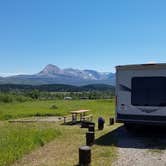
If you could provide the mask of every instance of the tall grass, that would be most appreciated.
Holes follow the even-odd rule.
[[[0,166],[6,166],[12,163],[16,160],[20,158],[25,154],[29,152],[33,149],[40,146],[44,146],[45,143],[62,134],[61,133],[57,128],[46,124],[29,124],[23,125],[25,124],[19,125],[21,124],[15,124],[1,123],[0,126]]]

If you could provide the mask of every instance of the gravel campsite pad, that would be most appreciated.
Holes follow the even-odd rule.
[[[165,152],[166,144],[166,134],[162,134],[164,133],[163,131],[159,131],[156,129],[146,129],[143,131],[134,131],[130,132],[125,129],[126,128],[122,126],[115,131],[115,134],[118,138],[117,149],[118,147],[118,158],[113,164],[113,166],[158,166],[166,166],[166,150]]]
[[[43,117],[39,116],[40,117],[33,117],[23,118],[11,120],[8,121],[11,122],[24,122],[22,123],[26,122],[24,123],[28,122],[26,123],[31,122],[58,122],[63,120],[63,117],[55,116],[47,116]]]

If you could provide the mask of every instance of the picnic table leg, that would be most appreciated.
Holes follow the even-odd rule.
[[[72,114],[72,122],[73,122],[75,118],[74,119],[74,114]]]
[[[77,119],[77,114],[72,114],[72,123],[75,123]]]
[[[75,121],[77,121],[77,113],[75,116]]]
[[[87,119],[85,118],[86,114],[84,112],[82,115],[82,120],[85,121]]]
[[[80,115],[80,121],[82,121],[83,117],[82,112]]]
[[[66,117],[64,117],[64,125],[66,122]]]

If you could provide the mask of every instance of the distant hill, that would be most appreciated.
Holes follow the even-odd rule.
[[[40,91],[57,92],[73,92],[90,91],[110,91],[114,92],[114,86],[102,84],[94,84],[83,86],[76,86],[60,84],[56,84],[40,85],[27,85],[11,84],[1,84],[0,87],[0,91],[24,91],[35,90],[35,89]]]
[[[89,85],[83,86],[80,88],[86,91],[94,91],[92,90],[97,91],[114,91],[115,87],[110,85],[102,84],[93,84]]]
[[[36,74],[30,75],[19,75],[7,77],[0,77],[0,84],[16,84],[35,85],[54,84],[65,84],[70,85],[81,86],[91,84],[103,84],[114,85],[115,83],[115,75],[114,73],[100,72],[93,70],[82,70],[70,68],[66,69],[62,69],[54,65],[50,64],[43,69],[43,70]]]

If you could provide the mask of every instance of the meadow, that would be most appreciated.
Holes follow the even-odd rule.
[[[10,123],[6,120],[24,117],[39,116],[61,116],[70,114],[70,111],[81,109],[89,109],[93,115],[94,122],[97,122],[97,118],[101,116],[105,118],[106,122],[105,130],[100,132],[96,131],[96,139],[109,132],[114,129],[117,125],[111,127],[108,125],[109,117],[114,116],[114,100],[74,100],[70,101],[60,100],[56,100],[54,101],[32,101],[21,103],[13,102],[15,103],[1,103],[0,110],[0,128],[1,132],[0,137],[0,166],[4,166],[11,165],[14,163],[17,165],[33,165],[32,161],[24,160],[22,162],[21,158],[31,153],[32,149],[36,151],[39,149],[44,153],[42,149],[45,148],[46,143],[50,142],[50,141],[55,143],[51,148],[50,153],[48,156],[48,160],[49,160],[47,164],[51,166],[55,164],[64,166],[68,165],[77,164],[78,158],[78,147],[85,144],[85,135],[86,131],[85,129],[81,129],[77,126],[71,126],[61,125],[61,122],[53,123],[32,123],[28,124],[16,123]],[[116,150],[114,147],[114,139],[110,145],[111,146],[97,145],[93,146],[93,152],[94,152],[92,165],[99,165],[102,163],[106,165],[111,163],[116,156]],[[57,159],[52,158],[51,152],[56,146],[60,147],[62,153],[57,152]],[[39,158],[37,158],[38,165],[43,165],[40,162]],[[63,160],[64,156],[67,152],[65,161]],[[45,153],[43,157],[47,156]],[[56,153],[57,149],[53,152]],[[73,139],[75,140],[73,145]]]
[[[36,116],[61,116],[65,115],[70,114],[70,111],[82,109],[89,109],[93,114],[95,118],[99,116],[102,116],[106,118],[109,116],[113,116],[114,114],[114,100],[74,100],[70,101],[66,100],[52,100],[50,101],[32,101],[20,103],[16,102],[12,103],[0,103],[0,120],[7,120],[15,118],[27,117]],[[56,108],[52,107],[56,105]]]

